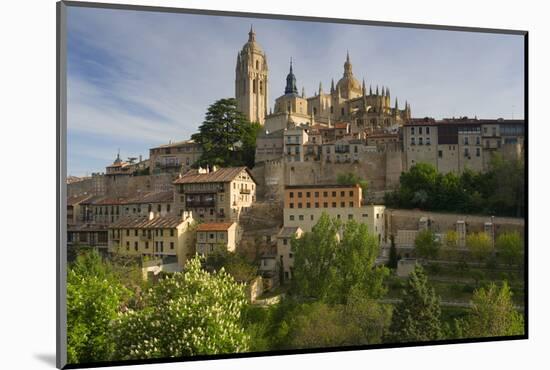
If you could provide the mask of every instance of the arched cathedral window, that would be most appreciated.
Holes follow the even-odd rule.
[[[256,79],[253,79],[253,93],[256,93],[257,89],[256,85],[257,83]]]
[[[260,61],[256,60],[256,69],[259,69],[259,62]]]
[[[260,81],[259,84],[259,90],[260,94],[263,94],[263,81]]]

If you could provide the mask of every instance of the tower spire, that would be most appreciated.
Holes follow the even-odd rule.
[[[252,23],[250,28],[249,35],[249,41],[251,42],[255,41],[255,33],[253,29],[253,26]]]
[[[319,85],[319,95],[323,94],[322,93],[322,82],[320,82]]]
[[[286,81],[285,94],[298,94],[298,91],[296,85],[296,78],[293,73],[292,56],[290,59],[290,66],[289,73],[287,76]]]
[[[365,80],[363,77],[362,84],[362,93],[364,97],[366,94],[366,87]]]
[[[373,95],[372,86],[371,84],[369,87],[369,95]]]
[[[334,83],[334,79],[332,77],[331,82],[331,93],[335,91]]]

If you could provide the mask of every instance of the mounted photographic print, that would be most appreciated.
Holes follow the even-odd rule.
[[[381,348],[518,339],[527,339],[527,126],[526,64],[527,32],[229,12],[75,2],[58,2],[58,368],[70,368]]]

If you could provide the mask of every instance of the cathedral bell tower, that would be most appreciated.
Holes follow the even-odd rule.
[[[257,122],[263,125],[267,114],[267,110],[268,70],[266,55],[256,41],[255,33],[251,26],[248,42],[243,46],[242,50],[238,53],[236,66],[235,95],[237,102],[237,107],[247,118],[250,122]]]

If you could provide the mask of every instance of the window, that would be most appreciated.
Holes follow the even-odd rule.
[[[159,205],[161,204],[157,205],[157,211],[160,212],[161,212],[161,205]]]
[[[496,127],[492,127],[492,136],[496,136]]]
[[[302,192],[298,192],[298,198],[302,198]]]
[[[483,132],[484,130],[484,134],[487,134],[487,130],[488,132],[487,127],[484,127]]]
[[[290,208],[294,208],[294,203],[291,203],[289,204]]]
[[[174,247],[174,242],[170,242],[170,249],[172,249],[173,251]]]
[[[173,237],[174,235],[174,229],[170,229],[170,236]]]
[[[126,250],[129,250],[130,246],[130,244],[128,240],[126,243]]]
[[[287,238],[283,238],[283,245],[287,245],[288,243],[288,239]]]
[[[130,230],[128,229],[126,229],[126,236],[129,236],[130,232]]]
[[[294,193],[293,192],[289,192],[289,196],[290,198],[294,198]]]
[[[134,243],[134,248],[136,252],[138,249],[138,243],[136,240]]]
[[[253,81],[253,93],[256,93],[257,88],[257,86],[256,88],[257,83],[255,78]]]
[[[332,207],[335,208],[336,208],[336,202],[332,202]]]
[[[480,148],[476,148],[476,157],[480,157]]]
[[[354,192],[353,191],[349,191],[349,196],[352,197],[353,197]]]
[[[304,216],[303,215],[299,215],[299,220],[302,221],[304,220]]]
[[[311,196],[310,192],[306,192],[306,197],[310,197]]]
[[[443,154],[442,150],[439,150],[438,153],[438,157],[441,158],[442,158]]]
[[[160,236],[163,236],[163,229],[160,229]]]
[[[353,214],[348,214],[348,220],[352,220],[353,218]]]
[[[315,202],[315,208],[319,208],[319,203],[317,202]]]
[[[259,62],[260,61],[256,60],[256,69],[259,69]]]
[[[469,150],[470,149],[466,148],[464,150],[464,157],[469,157]]]
[[[411,137],[411,145],[415,145],[415,138],[413,137]]]
[[[319,197],[319,192],[315,192],[314,195],[314,197]]]
[[[476,145],[480,145],[480,138],[478,135],[476,138]]]
[[[466,135],[464,138],[464,145],[469,145],[468,138]]]
[[[415,128],[413,127],[411,127],[411,133],[410,131],[411,135],[413,135],[415,134]]]
[[[324,191],[323,194],[324,197],[327,197],[328,196],[328,192],[326,191]]]
[[[170,212],[170,204],[167,204],[166,207],[166,211],[169,212]]]
[[[310,202],[307,202],[306,204],[306,208],[311,208],[311,206]]]
[[[430,138],[431,137],[426,137],[426,145],[431,145]]]
[[[430,132],[430,127],[426,127],[426,134],[428,134],[429,136]]]
[[[295,218],[294,215],[290,215],[289,218],[291,221],[294,221]]]
[[[149,243],[147,240],[145,243],[145,249],[148,249],[149,247]]]
[[[302,203],[298,203],[298,208],[302,208]]]
[[[421,135],[422,133],[422,127],[419,127],[418,130],[418,134]]]
[[[376,219],[379,219],[379,215],[381,215],[377,213],[376,215]]]
[[[332,194],[333,197],[336,197],[336,191],[333,191]]]
[[[340,196],[343,197],[345,196],[345,191],[341,191]]]
[[[418,141],[419,145],[423,145],[423,138],[421,137],[419,137]]]
[[[323,203],[323,208],[328,208],[328,203],[326,202]]]
[[[342,201],[340,205],[343,209],[345,206],[345,202]]]
[[[349,202],[349,207],[354,207],[354,202]]]
[[[313,221],[314,219],[314,215],[310,215],[310,220]]]
[[[214,234],[212,233],[210,233],[209,236],[210,239],[214,239]]]

